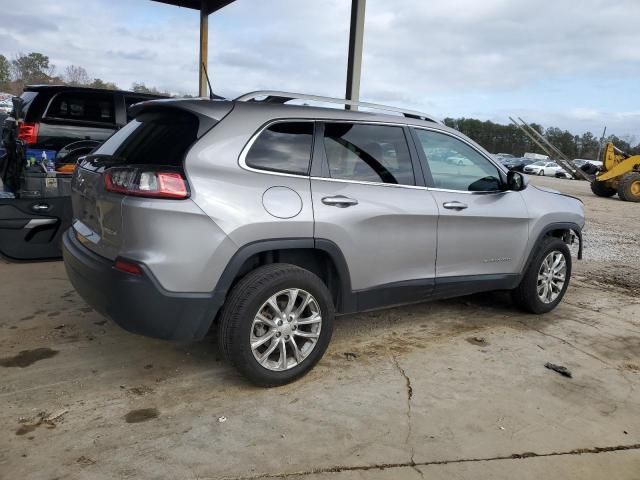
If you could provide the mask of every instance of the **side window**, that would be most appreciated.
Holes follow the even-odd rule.
[[[46,113],[46,117],[58,119],[105,123],[115,123],[113,94],[100,94],[80,92],[64,92],[55,96]]]
[[[245,159],[246,164],[253,168],[271,171],[296,174],[308,174],[310,162],[313,137],[314,123],[310,122],[282,122],[274,124],[260,133],[248,152]]]
[[[427,130],[415,129],[423,150],[436,188],[466,191],[496,191],[501,189],[502,182],[498,169],[486,158],[462,141],[445,134]]]
[[[385,126],[368,124],[340,123],[326,123],[324,129],[324,144],[331,178],[360,181],[407,185],[415,185],[415,179],[411,160],[404,132],[402,127]]]

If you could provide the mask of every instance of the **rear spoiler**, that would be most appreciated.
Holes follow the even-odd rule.
[[[223,118],[233,110],[234,103],[230,101],[214,101],[202,98],[196,98],[194,99],[164,99],[144,101],[135,104],[129,107],[128,112],[134,118],[145,113],[164,113],[177,110],[195,115],[199,119],[200,125],[198,133],[199,138]]]

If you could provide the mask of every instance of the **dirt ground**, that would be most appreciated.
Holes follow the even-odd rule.
[[[522,314],[513,309],[504,294],[487,294],[339,318],[328,354],[308,376],[292,385],[268,390],[252,387],[219,358],[213,338],[194,344],[175,344],[131,335],[94,313],[75,293],[66,278],[62,262],[0,265],[0,479],[103,479],[128,478],[179,479],[260,478],[317,479],[539,479],[640,479],[640,205],[593,197],[586,182],[536,178],[532,181],[583,198],[587,214],[585,261],[575,263],[574,279],[562,304],[545,317]],[[570,369],[571,379],[544,367],[547,361]]]

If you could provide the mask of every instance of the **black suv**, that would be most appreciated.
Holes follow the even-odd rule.
[[[12,113],[4,122],[3,141],[6,152],[0,159],[0,255],[19,260],[61,257],[61,235],[70,225],[71,215],[70,192],[70,179],[77,159],[93,150],[131,119],[127,113],[128,106],[142,101],[160,98],[159,96],[133,92],[65,86],[40,85],[26,87]]]

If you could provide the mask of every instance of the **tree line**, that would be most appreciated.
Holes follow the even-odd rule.
[[[444,123],[468,136],[492,153],[508,153],[520,157],[526,152],[546,154],[517,127],[512,124],[504,125],[488,121],[466,118],[445,118]],[[586,132],[581,135],[575,135],[568,131],[555,127],[545,128],[537,123],[531,123],[530,126],[546,137],[545,138],[569,158],[578,158],[595,160],[598,154],[601,139],[590,132]],[[630,154],[640,154],[640,143],[632,136],[619,137],[615,135],[607,135],[602,142],[611,142],[622,150]]]
[[[39,84],[81,86],[95,88],[115,90],[120,89],[115,83],[91,76],[83,66],[69,65],[62,72],[58,72],[55,65],[51,64],[48,56],[38,52],[32,52],[27,54],[19,53],[10,61],[5,55],[0,54],[0,91],[17,95],[21,94],[25,86]],[[169,92],[162,91],[154,87],[147,87],[143,82],[135,82],[131,85],[130,90],[140,93],[149,93],[170,96]]]

